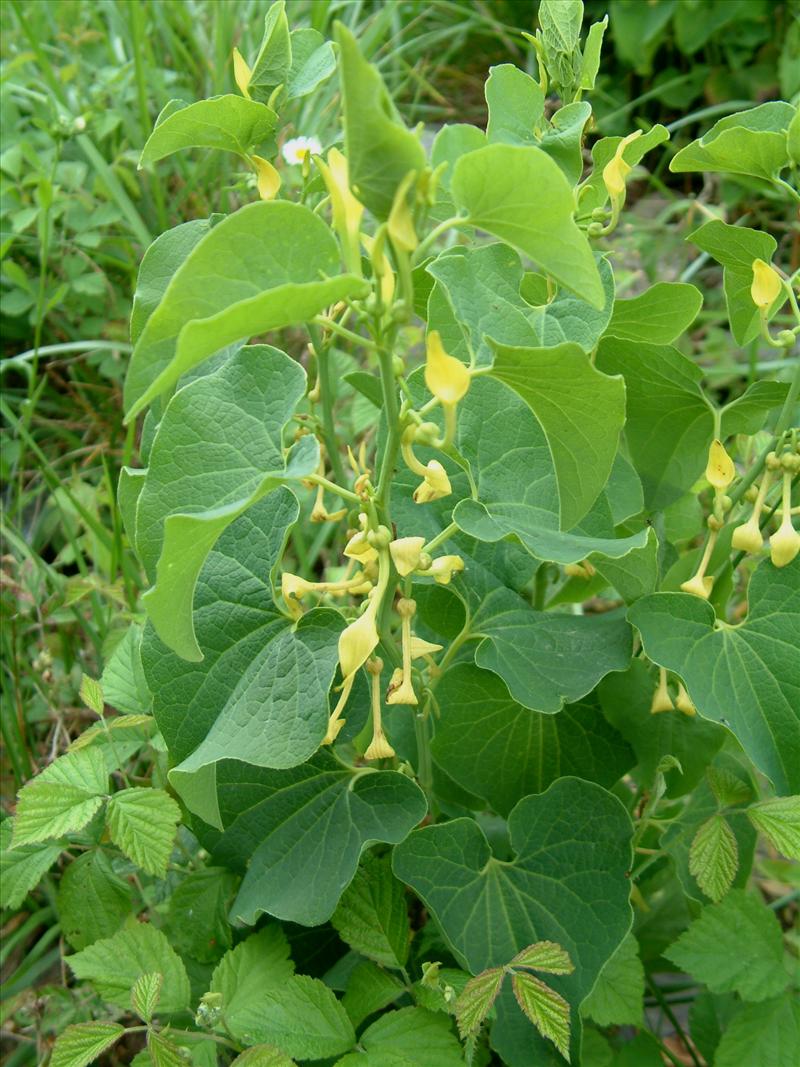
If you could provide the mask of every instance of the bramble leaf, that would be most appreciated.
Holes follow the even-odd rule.
[[[643,1001],[645,993],[645,972],[638,954],[638,944],[633,934],[629,934],[602,970],[594,988],[581,1006],[581,1015],[592,1020],[600,1027],[630,1025],[641,1027],[643,1023]]]
[[[384,966],[395,968],[404,966],[407,958],[410,939],[410,932],[404,888],[393,875],[389,859],[366,854],[350,886],[345,891],[331,919],[332,924],[342,938],[352,949]]]
[[[150,1022],[159,1002],[164,976],[158,972],[150,972],[140,976],[135,983],[131,991],[131,1004],[135,1013],[146,1022]]]
[[[757,1004],[743,1004],[732,1018],[722,1035],[714,1056],[714,1067],[796,1067],[796,1051],[800,1045],[800,1005],[795,994],[788,992],[783,995]]]
[[[13,819],[5,819],[0,826],[0,881],[3,889],[2,898],[2,908],[15,909],[20,906],[29,892],[37,886],[43,876],[57,860],[62,850],[60,845],[33,843],[11,847]]]
[[[106,822],[111,839],[131,860],[148,873],[161,877],[165,875],[181,816],[179,805],[163,790],[151,787],[135,787],[122,790],[113,795],[108,805],[106,816]]]
[[[450,1020],[444,1014],[435,1014],[421,1007],[407,1007],[385,1014],[369,1026],[359,1037],[359,1044],[365,1051],[349,1054],[338,1061],[335,1067],[461,1067],[464,1061],[460,1045],[452,1031]]]
[[[125,919],[134,910],[131,886],[115,873],[108,857],[101,849],[93,849],[74,859],[65,870],[59,883],[56,906],[63,936],[74,950],[81,950],[101,938],[108,938],[117,932]]]
[[[332,991],[319,980],[304,975],[294,975],[287,978],[279,985],[271,985],[262,991],[258,1013],[254,1013],[246,1037],[247,1042],[272,1044],[296,1059],[318,1059],[334,1056],[345,1051],[355,1043],[355,1035],[351,1023],[343,1007]]]
[[[23,787],[19,794],[13,828],[12,847],[42,841],[81,829],[101,807],[108,789],[108,774],[103,756],[97,749],[89,748],[59,757]]]
[[[748,818],[756,829],[765,835],[775,848],[788,858],[800,862],[800,797],[796,796],[780,797],[758,802],[747,809]]]
[[[512,989],[520,1007],[530,1021],[544,1037],[552,1041],[563,1056],[569,1059],[570,1031],[570,1006],[564,998],[535,976],[522,972],[516,972],[512,980]]]
[[[506,973],[503,968],[495,967],[484,971],[468,981],[455,1003],[455,1013],[461,1040],[477,1035],[498,995]]]
[[[118,1040],[125,1030],[121,1024],[113,1022],[94,1021],[69,1025],[56,1039],[50,1061],[51,1067],[87,1067],[94,1062]]]
[[[225,1024],[236,1038],[243,1041],[253,1033],[258,1025],[264,991],[282,986],[294,974],[294,965],[289,956],[289,946],[284,933],[277,924],[271,923],[255,933],[226,953],[213,972],[209,991],[221,995]]]
[[[738,852],[736,839],[726,819],[720,815],[715,815],[700,826],[692,841],[689,853],[689,871],[696,879],[699,886],[710,899],[717,901],[724,897],[734,880],[738,867]]]

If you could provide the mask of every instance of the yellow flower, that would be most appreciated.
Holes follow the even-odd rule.
[[[239,90],[246,99],[250,99],[249,86],[251,78],[251,70],[241,54],[238,48],[234,47],[233,52],[233,59],[234,79]]]
[[[389,758],[395,756],[395,751],[386,738],[382,729],[374,729],[371,742],[364,754],[365,760],[371,760],[383,758]]]
[[[780,276],[771,265],[760,259],[755,259],[752,264],[753,279],[750,290],[752,299],[755,305],[764,312],[768,311],[783,289],[783,284]]]
[[[416,569],[419,563],[422,548],[426,540],[422,537],[407,537],[393,540],[388,547],[397,572],[402,577],[406,577]]]
[[[678,689],[678,693],[675,702],[675,707],[685,715],[690,717],[696,715],[696,708],[683,684],[679,682]]]
[[[343,551],[345,557],[358,560],[361,564],[377,559],[378,555],[376,549],[368,542],[365,531],[358,531],[348,541]]]
[[[725,490],[735,478],[735,466],[720,440],[714,439],[710,446],[706,471],[706,478],[713,487],[718,490]]]
[[[255,168],[257,176],[257,187],[260,198],[267,201],[275,198],[281,186],[281,175],[268,160],[253,154],[250,158]]]
[[[754,515],[745,523],[740,525],[734,529],[732,537],[732,548],[753,554],[758,554],[763,548],[763,536],[758,523]]]
[[[411,679],[404,679],[402,675],[402,670],[398,668],[393,675],[388,691],[386,703],[392,705],[409,705],[414,706],[418,705],[418,700],[415,693]]]
[[[385,735],[382,727],[380,685],[380,676],[383,665],[383,661],[378,657],[373,657],[367,663],[367,669],[371,677],[371,701],[373,725],[373,734],[371,742],[364,754],[364,758],[368,760],[383,758],[389,758],[395,755],[395,752]]]
[[[428,333],[426,346],[427,352],[425,371],[425,382],[431,393],[445,405],[454,405],[466,395],[470,384],[470,373],[468,368],[458,359],[448,354],[443,347],[439,331],[433,330]]]
[[[359,234],[364,207],[351,191],[349,184],[349,171],[347,159],[335,148],[331,148],[327,155],[327,163],[317,156],[315,160],[322,176],[331,199],[333,225],[345,247],[348,267],[360,271]]]
[[[369,255],[375,277],[380,279],[380,298],[384,307],[391,307],[395,289],[395,276],[389,259],[385,252],[385,240],[386,230],[385,225],[380,227],[375,238],[365,234],[361,234],[361,242]]]
[[[712,590],[714,579],[711,577],[705,577],[699,574],[695,574],[692,578],[682,583],[680,587],[683,591],[690,593],[707,600]]]
[[[464,563],[462,558],[457,555],[447,555],[438,558],[433,561],[427,574],[433,576],[436,582],[444,585],[449,584],[454,573],[460,572],[464,570]]]
[[[452,491],[451,484],[444,468],[437,460],[431,460],[427,465],[424,480],[413,493],[413,499],[415,503],[421,504],[433,501],[449,495]]]
[[[421,658],[442,650],[443,646],[425,640],[416,636],[412,636],[410,643],[410,652],[412,660],[414,659]]]
[[[782,498],[782,520],[778,529],[770,538],[770,554],[773,565],[777,567],[784,567],[793,561],[800,551],[800,534],[794,529],[791,518],[791,493],[792,471],[785,471],[783,475]]]
[[[623,158],[625,147],[642,134],[642,130],[638,130],[622,139],[618,145],[614,155],[603,169],[603,178],[606,189],[612,201],[621,202],[624,198],[626,189],[625,180],[632,168]]]
[[[352,674],[344,679],[341,694],[336,706],[331,714],[329,718],[326,734],[322,744],[328,745],[333,743],[344,725],[346,720],[340,718],[348,699],[354,682],[355,674]]]
[[[659,668],[659,681],[652,700],[650,710],[652,714],[673,710],[674,706],[668,690],[667,681],[667,673],[665,668]]]
[[[297,600],[306,595],[316,590],[315,584],[310,582],[303,578],[288,572],[283,572],[281,579],[281,590],[284,600],[288,602],[292,599]]]
[[[390,213],[387,222],[388,233],[395,248],[407,252],[413,252],[419,243],[414,227],[413,216],[408,204],[408,192],[416,178],[416,171],[411,171],[405,177],[397,188]]]
[[[379,642],[379,637],[375,622],[377,602],[372,599],[363,614],[352,623],[341,633],[338,644],[338,651],[342,674],[346,678],[353,674],[364,664]]]

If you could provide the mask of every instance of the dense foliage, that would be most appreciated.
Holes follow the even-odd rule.
[[[124,386],[125,464],[113,490],[113,539],[79,493],[65,498],[101,546],[114,594],[86,573],[63,610],[103,612],[103,595],[124,606],[96,677],[84,671],[79,696],[96,721],[19,791],[14,816],[2,823],[4,906],[18,909],[41,882],[70,952],[63,959],[81,997],[51,1004],[54,1067],[81,1067],[104,1057],[164,1067],[186,1062],[264,1067],[311,1061],[366,1067],[714,1064],[718,1067],[795,1067],[800,1053],[798,939],[780,921],[796,899],[800,848],[800,381],[797,234],[800,117],[791,62],[780,59],[786,97],[728,113],[666,157],[671,131],[661,122],[599,136],[593,109],[607,19],[584,26],[581,0],[542,0],[526,66],[494,64],[484,84],[487,121],[443,123],[432,138],[405,125],[385,81],[347,25],[291,27],[281,0],[268,7],[261,46],[232,54],[236,92],[165,104],[139,158],[153,190],[161,167],[221,152],[238,195],[229,206],[208,189],[209,217],[191,212],[147,247],[137,275]],[[701,197],[675,201],[694,260],[679,277],[652,243],[651,220],[627,203],[631,185],[669,158],[669,174],[706,181]],[[643,74],[669,31],[687,57],[708,43],[688,4],[663,4],[640,53],[625,52],[633,8],[621,0],[611,10],[615,57]],[[27,405],[10,417],[30,449],[39,337]],[[296,123],[321,105],[341,108],[329,125]],[[730,347],[749,353],[749,383],[730,370]],[[764,26],[746,3],[716,17]],[[752,208],[725,212],[711,191],[736,204],[752,188]],[[772,896],[753,881],[755,870],[785,887]],[[673,1026],[669,1041],[655,1024],[654,1006]],[[42,285],[19,313],[44,304]],[[138,600],[138,564],[149,588]]]

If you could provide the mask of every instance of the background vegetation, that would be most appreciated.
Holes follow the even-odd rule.
[[[2,364],[2,668],[3,814],[9,813],[17,788],[70,743],[94,716],[79,697],[81,675],[97,675],[136,611],[142,579],[113,507],[118,473],[137,447],[121,420],[121,384],[129,353],[127,323],[140,256],[155,235],[185,219],[200,218],[252,198],[249,178],[226,153],[172,157],[155,171],[137,171],[138,156],[162,105],[173,96],[194,100],[232,89],[231,48],[244,42],[251,53],[260,36],[265,5],[259,0],[61,0],[10,0],[2,6],[0,221]],[[587,0],[586,22],[611,14],[606,59],[594,99],[600,133],[625,133],[640,121],[665,123],[674,136],[653,173],[640,172],[630,195],[642,225],[619,232],[617,253],[632,293],[643,279],[684,280],[702,274],[706,285],[721,286],[720,268],[683,241],[691,223],[708,214],[707,201],[723,202],[728,217],[771,231],[783,244],[782,260],[794,271],[800,259],[800,236],[769,191],[732,180],[668,174],[669,157],[721,115],[800,91],[800,4],[795,0]],[[528,0],[289,0],[290,23],[327,31],[336,17],[350,26],[391,87],[408,122],[482,121],[484,72],[494,62],[511,61],[532,71],[534,61],[520,31],[532,30],[535,5]],[[71,991],[61,979],[65,908],[56,869],[20,908],[3,912],[3,1045],[9,1066],[41,1063],[55,1033],[92,1012],[86,987]],[[718,303],[705,307],[692,340],[708,377],[723,398],[778,370],[755,342],[742,351],[727,333],[721,290]],[[336,80],[332,79],[310,97],[297,101],[289,132],[334,140]],[[763,859],[760,870],[768,894],[796,911],[786,869]],[[131,781],[163,774],[158,751],[142,749],[129,766]],[[311,974],[324,971],[324,959],[314,968],[315,947],[304,964]],[[142,899],[157,910],[161,904],[145,884]]]

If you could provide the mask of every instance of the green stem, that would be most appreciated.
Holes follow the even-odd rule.
[[[779,418],[775,428],[775,434],[776,438],[780,437],[791,425],[794,408],[800,395],[800,365],[797,365],[793,378]]]
[[[401,434],[398,402],[392,355],[388,348],[381,346],[378,350],[385,413],[388,431],[380,472],[376,498],[378,505],[388,514],[389,501],[392,477],[401,440]]]
[[[417,776],[418,782],[430,803],[432,792],[432,764],[430,750],[429,723],[429,710],[427,702],[424,709],[417,709],[415,713],[415,731],[417,750]]]
[[[313,321],[314,325],[321,327],[345,338],[360,346],[375,350],[377,347],[376,343],[369,338],[358,334],[341,325],[338,323],[323,316],[317,316]]]
[[[412,267],[417,265],[422,259],[425,253],[436,240],[439,237],[449,229],[465,225],[469,221],[460,216],[453,216],[437,225],[420,243],[416,249],[412,258],[411,263]]]
[[[330,492],[336,494],[345,500],[356,504],[360,504],[361,500],[357,494],[341,487],[330,480],[318,474],[311,474],[313,475],[304,476],[302,480],[321,486]]]
[[[647,976],[646,982],[651,992],[658,1002],[662,1011],[674,1028],[676,1033],[680,1038],[691,1060],[694,1067],[702,1067],[692,1047],[688,1038],[666,1000],[657,984],[653,981],[651,977]]]
[[[317,360],[318,380],[322,412],[323,434],[327,455],[337,481],[343,483],[347,480],[338,446],[333,409],[335,398],[335,391],[330,371],[329,349],[323,343],[321,334],[315,323],[309,323],[309,331],[312,337]]]
[[[459,531],[459,527],[455,522],[451,522],[446,528],[424,545],[422,551],[429,553],[445,542]]]

